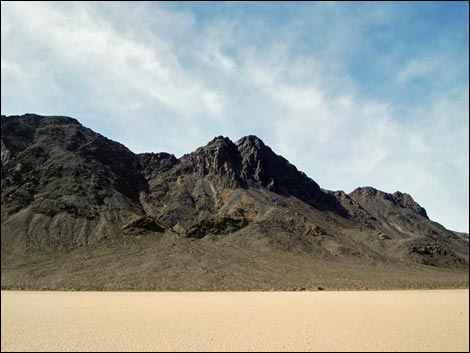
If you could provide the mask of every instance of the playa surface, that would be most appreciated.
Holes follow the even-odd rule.
[[[469,351],[469,290],[423,290],[418,291],[322,292],[185,292],[29,292],[1,291],[1,351],[8,351],[59,351],[85,350],[112,351],[120,350],[129,351],[264,351],[333,351],[337,350],[362,351]]]

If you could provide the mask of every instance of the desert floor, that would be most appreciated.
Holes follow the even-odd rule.
[[[373,351],[469,351],[469,290],[421,290],[415,291],[298,292],[51,292],[27,292],[1,291],[1,351],[91,350],[162,351],[186,350],[191,351],[263,351],[327,351],[338,350]]]

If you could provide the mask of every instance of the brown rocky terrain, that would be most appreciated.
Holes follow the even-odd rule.
[[[306,288],[407,288],[468,287],[468,270],[469,252],[468,234],[454,232],[429,219],[425,210],[407,194],[399,192],[389,194],[370,187],[361,187],[350,193],[325,190],[254,136],[244,137],[235,142],[220,136],[193,152],[179,158],[167,153],[135,154],[119,143],[110,140],[81,125],[77,120],[66,117],[49,117],[28,114],[21,116],[1,116],[1,216],[2,288],[40,289],[221,290],[240,290]]]

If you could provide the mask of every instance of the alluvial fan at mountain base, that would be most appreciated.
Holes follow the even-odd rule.
[[[326,190],[275,152],[256,136],[246,136],[235,142],[221,135],[195,151],[178,158],[168,153],[134,153],[124,146],[86,128],[73,118],[28,114],[20,116],[1,116],[1,233],[2,269],[1,284],[3,289],[133,290],[271,290],[433,288],[468,287],[469,235],[452,231],[429,219],[425,209],[408,194],[400,192],[388,193],[369,187],[360,187],[350,193]]]

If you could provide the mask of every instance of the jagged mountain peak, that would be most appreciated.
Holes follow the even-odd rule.
[[[412,196],[406,193],[403,193],[399,191],[396,191],[396,192],[392,194],[393,198],[398,205],[402,207],[406,207],[412,209],[423,217],[428,218],[428,216],[426,210],[415,201],[412,197]]]
[[[240,147],[241,146],[253,146],[259,148],[261,148],[266,147],[265,143],[258,137],[254,135],[247,135],[249,136],[245,136],[236,141],[235,144]]]
[[[209,141],[205,147],[216,145],[232,145],[233,143],[230,138],[221,135],[214,137],[210,142]]]
[[[3,115],[1,116],[2,124],[7,123],[20,121],[24,124],[33,126],[38,127],[48,125],[70,125],[68,124],[77,125],[83,125],[76,119],[71,117],[65,116],[44,116],[36,114],[31,113],[27,113],[22,115],[17,115],[7,116]]]
[[[365,187],[359,187],[349,194],[349,196],[357,201],[368,202],[367,200],[376,199],[380,202],[388,201],[391,206],[409,209],[413,211],[417,214],[425,218],[428,218],[426,210],[417,203],[409,194],[398,191],[392,193],[388,193],[369,186]]]
[[[221,135],[215,137],[205,145],[197,148],[196,150],[190,153],[183,155],[181,159],[185,159],[195,155],[221,154],[222,156],[229,157],[226,151],[231,154],[236,154],[237,148],[233,141],[229,138]]]
[[[360,195],[368,197],[372,197],[378,195],[386,194],[386,193],[377,189],[373,187],[367,186],[363,186],[365,187],[358,187],[349,194],[350,195]]]
[[[213,139],[206,145],[198,148],[193,152],[182,156],[180,160],[181,163],[179,168],[181,173],[189,173],[194,172],[200,176],[213,176],[217,178],[217,181],[226,187],[234,188],[242,186],[239,176],[239,171],[241,167],[241,159],[236,145],[228,137],[218,136]]]

